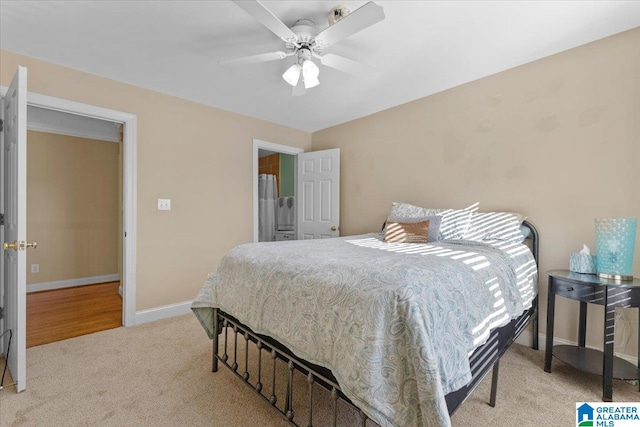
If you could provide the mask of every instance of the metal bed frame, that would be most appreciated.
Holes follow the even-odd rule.
[[[229,314],[215,308],[213,322],[217,327],[217,336],[213,340],[212,372],[217,372],[220,362],[226,366],[272,408],[281,415],[293,426],[301,426],[294,418],[296,412],[293,407],[294,371],[298,371],[306,377],[308,402],[306,427],[313,427],[313,387],[315,383],[329,391],[332,402],[332,426],[337,427],[338,400],[342,400],[360,414],[361,426],[365,427],[368,417],[343,394],[336,380],[328,369],[315,365],[295,356],[289,349],[270,337],[256,333]],[[536,296],[530,309],[506,325],[493,331],[487,342],[475,350],[470,359],[472,379],[466,386],[445,396],[449,414],[452,415],[455,411],[471,394],[492,368],[492,380],[489,404],[494,408],[496,400],[500,358],[531,321],[533,328],[532,348],[538,351],[538,296]],[[276,391],[276,371],[278,362],[286,364],[288,372],[284,405],[278,406],[278,395]],[[534,259],[538,265],[538,232],[530,222],[524,220],[523,225],[530,230],[529,238]],[[253,379],[249,371],[249,342],[257,347],[257,378]],[[244,340],[244,356],[238,357],[238,339]],[[270,390],[264,390],[263,378],[271,377]],[[229,334],[234,343],[232,350],[229,350]],[[222,345],[218,341],[222,333],[224,337]],[[263,365],[271,368],[264,372]]]

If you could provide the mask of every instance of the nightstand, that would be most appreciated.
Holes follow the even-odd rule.
[[[639,331],[638,367],[613,355],[614,343],[615,309],[619,307],[627,308],[631,307],[640,308],[640,279],[624,282],[602,279],[596,275],[575,273],[566,270],[553,270],[547,272],[549,286],[547,312],[547,328],[544,371],[551,372],[552,356],[578,369],[603,376],[603,401],[612,401],[612,378],[627,380],[640,379],[640,333]],[[556,295],[575,300],[580,301],[578,346],[564,345],[553,346],[555,298]],[[605,305],[603,347],[603,352],[585,347],[586,333],[587,303]]]

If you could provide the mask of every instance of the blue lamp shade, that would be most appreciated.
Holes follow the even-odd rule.
[[[633,274],[632,270],[637,222],[637,218],[595,218],[596,244],[596,268],[599,276],[606,279],[623,280],[633,280]]]

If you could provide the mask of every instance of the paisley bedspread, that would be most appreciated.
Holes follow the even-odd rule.
[[[236,317],[255,332],[273,337],[293,351],[298,357],[330,369],[348,398],[381,426],[446,426],[451,425],[444,396],[471,381],[468,356],[488,338],[491,330],[504,325],[530,307],[537,292],[537,271],[534,257],[525,245],[496,241],[484,243],[461,240],[447,240],[426,244],[384,243],[379,233],[333,239],[256,243],[238,246],[222,259],[216,271],[210,275],[191,307],[211,339],[214,306]]]

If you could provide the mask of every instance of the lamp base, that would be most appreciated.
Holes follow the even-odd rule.
[[[633,281],[634,277],[633,276],[625,275],[612,274],[602,273],[598,273],[598,277],[604,279],[612,280],[617,281]]]

